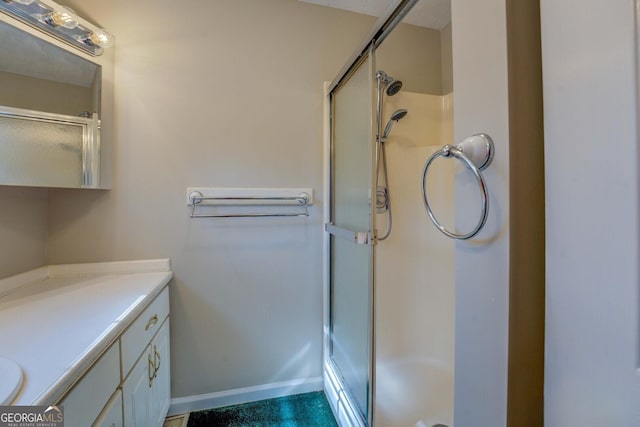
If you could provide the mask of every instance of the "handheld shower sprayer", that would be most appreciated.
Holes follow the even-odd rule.
[[[409,110],[405,109],[399,109],[394,112],[388,122],[385,128],[383,135],[380,140],[382,143],[386,142],[394,122],[396,122],[400,120],[406,116]]]

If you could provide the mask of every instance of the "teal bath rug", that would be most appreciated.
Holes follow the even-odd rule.
[[[211,427],[215,426],[226,427],[338,427],[323,391],[301,394],[231,406],[191,413],[188,422],[188,427]]]

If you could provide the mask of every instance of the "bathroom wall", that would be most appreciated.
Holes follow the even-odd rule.
[[[638,73],[638,2],[612,2],[601,0],[555,2],[543,0],[541,4],[542,51],[544,87],[546,218],[546,317],[544,399],[544,425],[548,427],[574,427],[602,425],[640,426],[640,346],[639,232]],[[597,26],[605,32],[582,31]]]
[[[43,189],[16,187],[6,187],[0,186],[0,245],[0,279],[45,265],[46,261],[47,212],[48,191]]]
[[[382,69],[395,78],[403,81],[403,90],[413,92],[437,95],[443,94],[442,77],[443,70],[439,63],[442,54],[441,33],[437,30],[406,24],[402,24],[392,31],[376,51],[376,69]]]
[[[303,378],[315,378],[321,375],[322,299],[322,139],[322,82],[333,78],[369,31],[375,18],[289,0],[223,0],[181,5],[165,1],[100,1],[68,2],[73,8],[116,34],[114,189],[108,193],[50,189],[48,263],[57,263],[171,257],[175,274],[172,290],[172,397],[182,397]],[[308,219],[191,219],[185,202],[187,186],[250,187],[314,187],[317,201]],[[413,64],[396,64],[400,72]]]
[[[450,23],[440,31],[441,39],[441,60],[442,90],[442,94],[448,94],[453,92],[453,57],[452,34],[452,24]]]
[[[487,222],[482,232],[473,240],[456,242],[455,373],[455,405],[454,418],[456,426],[501,427],[507,425],[508,344],[509,322],[510,215],[509,178],[510,155],[507,51],[506,6],[504,0],[457,0],[452,3],[452,23],[454,102],[454,141],[460,141],[474,133],[485,132],[493,138],[496,150],[491,166],[483,173],[488,187],[490,208]],[[455,213],[458,230],[471,230],[478,220],[480,209],[478,186],[471,173],[456,175]]]

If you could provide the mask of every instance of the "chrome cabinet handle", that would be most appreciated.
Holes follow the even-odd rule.
[[[157,377],[157,373],[160,367],[161,363],[161,358],[159,352],[157,351],[157,347],[158,346],[154,345],[154,373],[153,377],[155,378]],[[156,360],[157,357],[157,362]]]
[[[145,331],[147,331],[152,327],[158,323],[158,315],[156,314],[154,314],[149,320],[146,325],[145,327]]]
[[[154,362],[151,357],[151,354],[148,354],[148,372],[149,386],[151,389],[153,381],[155,377],[155,366]]]

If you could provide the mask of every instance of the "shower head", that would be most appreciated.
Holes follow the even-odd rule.
[[[407,115],[408,111],[407,109],[399,109],[394,112],[386,125],[384,133],[381,139],[381,142],[385,142],[389,135],[393,123],[398,121],[405,117]]]
[[[392,96],[398,93],[402,87],[403,83],[399,80],[397,80],[387,74],[383,70],[379,70],[376,74],[377,79],[386,87],[386,93],[388,96]]]
[[[388,83],[387,87],[386,92],[388,96],[392,96],[398,93],[401,89],[403,84],[402,81],[398,80],[392,80]]]

